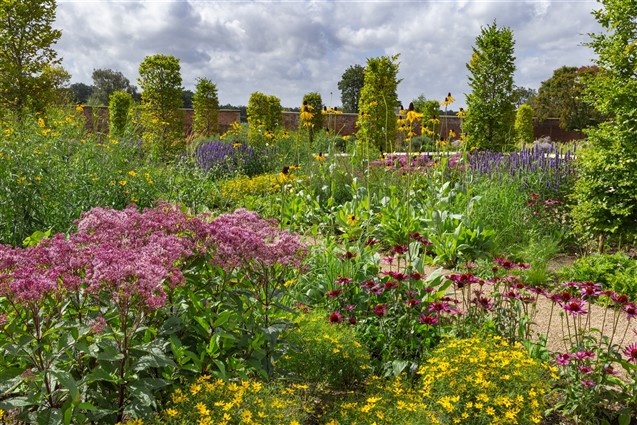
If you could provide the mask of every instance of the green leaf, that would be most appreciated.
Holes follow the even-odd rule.
[[[76,381],[70,373],[66,371],[57,370],[53,370],[51,373],[57,380],[61,384],[64,389],[68,390],[70,395],[71,399],[76,399],[79,393]]]

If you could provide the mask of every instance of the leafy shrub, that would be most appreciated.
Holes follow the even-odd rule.
[[[177,389],[172,393],[170,406],[162,411],[160,417],[151,420],[146,424],[177,425],[186,424],[231,425],[248,424],[281,425],[298,425],[303,422],[307,415],[305,411],[302,397],[303,389],[295,386],[284,388],[280,385],[272,383],[265,384],[255,380],[226,381],[219,379],[215,379],[208,374],[200,377],[184,390]]]
[[[527,104],[523,104],[518,109],[516,113],[515,123],[514,126],[516,143],[522,145],[532,143],[534,135],[533,113],[533,108]]]
[[[601,289],[611,290],[614,292],[628,295],[633,300],[637,300],[637,261],[621,251],[614,254],[598,254],[579,258],[570,266],[565,267],[559,271],[560,280],[577,281],[583,282],[589,281],[603,285]]]
[[[133,104],[133,99],[130,93],[123,91],[114,91],[109,98],[109,134],[113,137],[117,138],[123,135],[129,122],[129,114],[131,107]]]
[[[474,338],[443,341],[417,373],[423,378],[418,385],[420,393],[441,424],[459,423],[482,424],[539,424],[542,420],[547,394],[550,388],[547,378],[550,372],[548,366],[533,360],[520,345],[511,346],[504,340],[498,337],[484,339]]]
[[[287,338],[291,345],[290,349],[279,361],[277,365],[288,378],[301,383],[311,384],[314,388],[340,391],[350,389],[362,384],[370,370],[370,360],[369,355],[363,347],[356,339],[354,332],[346,327],[331,323],[326,319],[327,315],[320,313],[302,314],[296,321],[297,327]]]

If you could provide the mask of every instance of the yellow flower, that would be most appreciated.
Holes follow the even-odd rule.
[[[138,174],[134,171],[132,170],[128,172],[128,175],[132,177],[134,177]]]
[[[351,214],[347,216],[347,221],[346,221],[348,225],[353,226],[357,224],[358,223],[358,219],[356,215],[355,214]]]
[[[315,155],[314,158],[318,161],[325,161],[326,158],[325,158],[321,152],[318,153],[320,154]]]
[[[165,412],[167,416],[171,418],[175,418],[179,416],[179,412],[175,409],[171,408],[167,408]]]
[[[197,384],[192,384],[190,387],[190,393],[193,395],[195,395],[201,391],[202,387],[201,385]]]
[[[446,96],[444,101],[442,102],[441,103],[442,106],[446,106],[454,102],[455,100],[452,96],[450,92],[449,92],[447,96]]]
[[[127,183],[127,181],[125,180],[120,180],[119,183],[121,186],[125,186]]]
[[[78,103],[75,108],[75,111],[79,113],[83,112],[84,110],[83,105],[80,103]]]

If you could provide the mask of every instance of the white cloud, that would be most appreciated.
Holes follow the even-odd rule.
[[[536,88],[562,65],[584,65],[590,62],[593,53],[581,44],[587,40],[586,34],[600,30],[590,13],[598,5],[593,1],[503,0],[479,1],[353,1],[301,0],[284,2],[214,1],[162,1],[58,0],[56,27],[62,29],[63,35],[56,48],[75,82],[91,83],[92,69],[108,68],[123,72],[134,84],[137,78],[137,69],[144,57],[153,54],[170,54],[180,59],[184,87],[194,90],[197,77],[208,77],[217,84],[221,103],[247,104],[251,92],[260,91],[280,97],[284,106],[298,106],[304,93],[319,90],[325,103],[341,104],[337,84],[343,72],[352,64],[365,65],[367,58],[400,53],[399,97],[404,104],[421,94],[439,100],[451,91],[461,107],[468,89],[466,63],[481,27],[494,21],[513,30],[516,41],[517,72],[515,84]]]

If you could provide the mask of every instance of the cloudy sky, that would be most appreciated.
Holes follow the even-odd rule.
[[[299,106],[305,93],[318,91],[328,106],[341,106],[340,93],[337,86],[345,69],[356,64],[365,65],[368,58],[400,53],[398,98],[405,104],[422,94],[429,99],[443,100],[448,91],[456,98],[454,109],[465,105],[465,96],[469,91],[466,66],[480,29],[496,20],[498,26],[508,26],[514,33],[516,65],[515,85],[537,89],[561,65],[580,66],[590,64],[594,56],[591,49],[582,45],[589,40],[588,34],[601,31],[591,12],[602,7],[594,0],[521,0],[351,1],[329,0],[260,1],[156,0],[146,1],[98,0],[58,0],[56,26],[63,34],[56,47],[65,67],[72,75],[72,82],[92,83],[92,69],[111,69],[122,72],[136,86],[139,65],[145,56],[157,54],[173,55],[179,59],[184,88],[194,90],[197,78],[205,77],[217,84],[221,104],[246,105],[251,93],[258,91],[279,97],[284,107]]]

